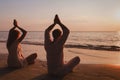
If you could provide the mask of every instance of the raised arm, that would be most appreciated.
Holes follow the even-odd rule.
[[[23,40],[27,33],[27,31],[20,27],[18,25],[16,20],[14,20],[14,24],[22,33],[22,34],[18,40],[20,42]]]
[[[48,43],[50,43],[51,42],[50,33],[53,28],[54,28],[55,24],[54,22],[53,24],[48,27],[45,31],[45,44]]]
[[[14,27],[9,30],[10,33],[12,31],[15,30],[16,26],[15,22],[16,24],[16,20],[14,18],[13,23]]]
[[[11,28],[9,32],[13,32],[11,31],[15,30],[16,27],[14,26],[15,27]]]
[[[24,39],[27,33],[27,31],[22,28],[18,26],[17,28],[21,30],[22,31],[22,35],[21,36],[18,40],[20,42]]]
[[[14,19],[13,23],[14,27],[12,27],[9,31],[9,33],[8,40],[10,36],[11,35],[13,30],[15,30],[16,26],[15,24],[16,22]]]
[[[7,49],[9,47],[11,43],[10,44],[12,32],[15,30],[16,26],[15,24],[16,22],[14,19],[13,22],[14,27],[12,27],[9,31],[9,33],[7,43]]]
[[[60,40],[59,40],[61,44],[64,44],[66,41],[70,32],[68,28],[63,24],[61,22],[58,16],[59,15],[56,15],[55,22],[59,25],[60,25],[61,28],[63,32],[63,35],[62,35]]]

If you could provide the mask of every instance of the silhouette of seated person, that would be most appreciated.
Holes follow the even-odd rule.
[[[54,21],[54,23],[48,27],[45,31],[45,44],[44,46],[47,54],[46,58],[47,57],[48,73],[48,75],[59,76],[63,76],[71,72],[72,72],[73,68],[78,64],[79,64],[80,60],[81,59],[77,56],[73,58],[66,64],[64,64],[64,58],[63,60],[64,56],[63,52],[64,46],[64,45],[67,39],[70,32],[68,28],[64,25],[62,24],[58,16],[59,15],[56,15]],[[53,28],[54,28],[57,23],[61,28],[62,30],[61,32],[60,29],[57,29],[53,30]],[[51,36],[50,32],[52,32],[52,36]],[[52,41],[52,37],[53,35],[53,39]]]
[[[30,55],[26,58],[24,58],[21,45],[22,40],[24,39],[27,33],[27,31],[20,27],[18,25],[16,20],[15,19],[13,23],[14,27],[10,29],[8,37],[7,44],[8,54],[9,52],[7,61],[8,67],[13,68],[21,68],[27,65],[32,64],[34,63],[37,56],[37,55],[38,54],[34,53]],[[20,31],[17,30],[18,28],[19,30]]]

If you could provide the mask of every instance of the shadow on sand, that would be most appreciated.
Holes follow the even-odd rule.
[[[1,67],[0,70],[0,77],[2,77],[3,76],[16,70],[16,69],[5,67]]]
[[[44,74],[39,76],[38,76],[32,79],[33,80],[63,80],[64,77],[62,77],[50,76],[48,74]]]

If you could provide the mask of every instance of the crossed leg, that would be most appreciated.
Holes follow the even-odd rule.
[[[30,55],[26,58],[26,60],[28,64],[28,65],[36,63],[35,62],[36,57],[37,59],[37,53],[34,53]]]
[[[73,68],[78,64],[79,64],[80,60],[81,59],[77,56],[73,58],[66,64],[61,68],[60,68],[53,74],[56,76],[64,76],[69,73],[72,72]]]

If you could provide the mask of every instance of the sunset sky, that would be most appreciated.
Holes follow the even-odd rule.
[[[18,22],[20,26],[24,28],[28,31],[44,31],[49,25],[53,23],[53,21],[55,14],[58,14],[62,22],[72,31],[120,31],[120,0],[0,0],[0,31],[7,31],[13,26],[12,23],[13,19],[17,19]]]

